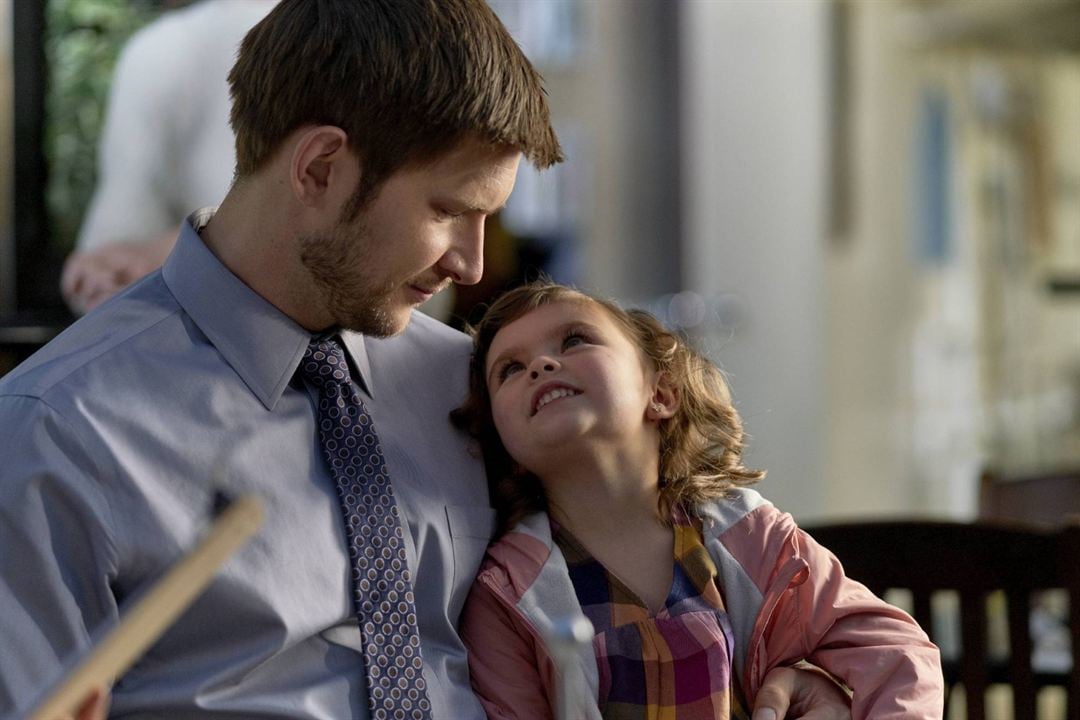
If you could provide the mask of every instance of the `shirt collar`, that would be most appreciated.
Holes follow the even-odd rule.
[[[311,339],[311,334],[240,280],[204,244],[198,233],[213,216],[214,208],[204,208],[190,215],[182,225],[176,246],[164,264],[162,272],[166,284],[180,305],[267,409],[272,410],[293,376]],[[370,369],[362,335],[342,331],[343,347],[360,375],[355,380],[371,394]]]

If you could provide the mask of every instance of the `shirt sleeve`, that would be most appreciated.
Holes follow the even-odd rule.
[[[469,653],[469,666],[472,685],[490,720],[552,718],[551,706],[545,687],[553,687],[550,677],[543,678],[534,641],[528,630],[479,579],[472,587],[462,614],[461,635]]]
[[[0,716],[31,703],[61,675],[65,661],[89,646],[92,630],[118,617],[116,604],[108,582],[115,574],[117,555],[110,534],[109,508],[94,478],[100,477],[100,470],[69,424],[38,398],[0,397],[0,425],[5,439],[0,445],[0,649]]]

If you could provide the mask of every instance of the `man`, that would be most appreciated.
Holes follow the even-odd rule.
[[[60,670],[63,659],[88,647],[93,629],[118,618],[120,604],[196,540],[217,491],[259,493],[268,509],[264,529],[221,572],[193,606],[112,689],[112,710],[119,715],[183,717],[410,718],[480,718],[483,713],[469,688],[466,655],[454,627],[493,525],[481,466],[446,418],[465,393],[468,339],[411,310],[450,283],[474,283],[480,278],[484,219],[507,202],[521,154],[542,169],[561,159],[539,78],[489,8],[479,0],[284,0],[246,36],[230,77],[238,177],[218,210],[193,214],[164,266],[82,319],[0,383],[0,646],[19,650],[0,654],[0,713],[27,704]],[[794,686],[810,699],[828,685],[773,683],[781,713]],[[835,698],[820,706],[843,712]]]

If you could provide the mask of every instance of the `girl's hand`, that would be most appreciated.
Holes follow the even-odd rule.
[[[841,686],[823,672],[811,667],[777,667],[767,674],[755,700],[752,720],[780,720],[787,717],[805,720],[851,720],[850,699]]]

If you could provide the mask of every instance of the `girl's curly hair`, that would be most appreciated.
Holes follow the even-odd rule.
[[[661,518],[669,518],[675,507],[692,505],[724,495],[730,487],[754,484],[766,473],[744,467],[741,456],[744,445],[742,422],[732,402],[729,388],[719,368],[690,347],[686,341],[663,326],[652,314],[641,310],[624,310],[616,304],[544,279],[512,289],[493,302],[477,325],[469,329],[475,342],[470,364],[470,393],[463,405],[450,413],[453,423],[479,441],[487,469],[492,500],[499,516],[500,533],[509,529],[525,515],[547,509],[547,501],[538,477],[520,467],[507,453],[494,425],[485,374],[487,355],[496,334],[508,324],[541,306],[559,302],[593,304],[605,310],[658,371],[669,375],[680,402],[676,415],[660,422],[660,444],[658,508]]]

